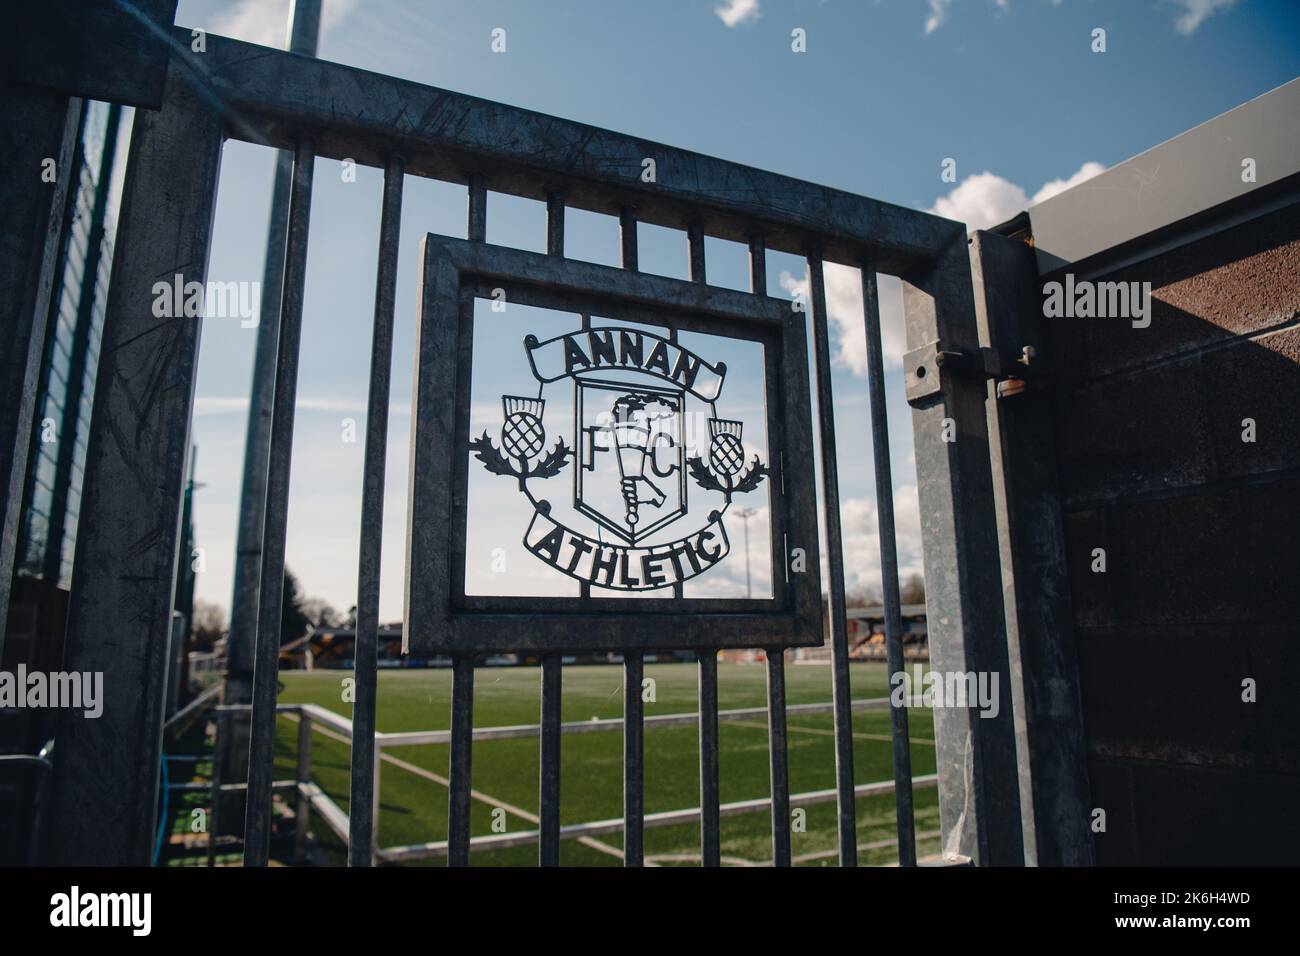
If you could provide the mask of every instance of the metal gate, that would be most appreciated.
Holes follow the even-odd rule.
[[[643,651],[676,645],[699,650],[700,821],[704,864],[720,863],[717,648],[743,645],[766,647],[774,860],[791,862],[783,647],[820,640],[822,610],[816,572],[777,586],[773,602],[723,602],[702,618],[679,588],[664,601],[611,603],[586,587],[564,607],[475,604],[456,593],[448,498],[471,452],[452,423],[457,371],[467,359],[454,329],[461,296],[488,281],[512,281],[539,299],[594,295],[674,311],[673,329],[746,326],[784,356],[766,375],[783,399],[772,418],[771,474],[785,542],[817,552],[817,519],[811,479],[815,427],[824,497],[841,865],[857,864],[855,797],[837,454],[823,262],[861,268],[889,669],[902,670],[901,625],[876,273],[897,274],[905,285],[908,399],[913,408],[933,666],[946,671],[1007,670],[983,377],[954,374],[953,355],[979,353],[965,228],[938,217],[628,136],[328,62],[208,35],[204,53],[192,52],[190,31],[175,29],[161,108],[137,112],[123,199],[87,464],[64,667],[104,673],[108,703],[100,720],[64,716],[57,748],[51,827],[54,862],[146,863],[155,820],[163,682],[200,321],[156,318],[147,307],[159,276],[205,282],[222,142],[232,138],[293,152],[262,547],[245,838],[245,862],[266,865],[270,840],[277,667],[292,440],[314,159],[347,158],[385,170],[361,511],[349,861],[368,866],[374,850],[376,637],[389,378],[403,180],[408,174],[468,185],[468,242],[429,239],[425,245],[420,397],[436,392],[413,456],[423,465],[413,499],[412,562],[441,583],[409,592],[408,638],[454,655],[449,858],[468,863],[474,656],[507,647],[542,653],[540,863],[558,863],[561,652],[575,646],[572,620],[584,621],[583,645],[622,652],[625,667],[624,818],[626,863],[641,864],[643,817]],[[983,721],[967,708],[935,710],[944,856],[997,863],[998,826],[1020,838],[1009,691],[1004,680],[1002,717]],[[519,253],[485,244],[488,189],[546,202],[546,256]],[[619,217],[623,272],[564,260],[565,210],[571,207]],[[689,246],[690,284],[638,273],[637,222],[685,229]],[[906,709],[891,707],[899,862],[916,862]],[[706,286],[705,235],[747,244],[752,288],[747,295]],[[811,284],[807,313],[766,296],[766,249],[806,256]],[[800,367],[805,319],[813,331],[815,420]],[[532,448],[530,405],[514,406],[517,447]],[[718,466],[731,482],[737,473],[720,439]],[[636,503],[629,499],[623,529],[634,544]],[[682,642],[664,636],[668,624],[681,629]]]

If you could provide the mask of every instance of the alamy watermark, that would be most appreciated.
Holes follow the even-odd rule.
[[[19,664],[15,672],[0,671],[0,708],[33,709],[44,708],[82,710],[87,719],[98,719],[103,713],[103,672],[56,672],[28,671],[25,664]]]
[[[999,689],[999,676],[997,672],[946,672],[934,670],[924,671],[920,664],[915,664],[911,675],[904,669],[892,674],[890,680],[891,687],[890,702],[893,707],[961,708],[972,707],[979,709],[981,718],[996,718],[1000,712]]]
[[[1151,323],[1151,282],[1096,282],[1088,280],[1076,280],[1074,274],[1066,273],[1064,283],[1055,281],[1043,285],[1043,315],[1047,318],[1129,318],[1133,328],[1147,328]]]
[[[51,898],[50,926],[62,928],[93,927],[129,927],[134,936],[148,936],[151,931],[151,894],[147,892],[98,893],[81,891],[78,885],[72,885],[68,893],[56,893]]]
[[[153,316],[160,318],[238,318],[242,328],[252,328],[258,325],[258,308],[260,304],[261,286],[259,281],[198,282],[185,280],[182,274],[176,272],[171,280],[161,280],[153,284]]]

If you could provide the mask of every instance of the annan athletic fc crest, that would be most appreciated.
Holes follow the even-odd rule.
[[[504,395],[499,448],[485,432],[468,446],[490,473],[513,478],[536,509],[522,542],[533,555],[564,574],[593,586],[640,592],[670,587],[705,572],[726,557],[730,546],[722,520],[735,495],[757,489],[768,470],[756,455],[747,463],[740,420],[718,418],[716,406],[726,373],[725,363],[710,364],[676,342],[648,332],[621,327],[585,329],[540,342],[530,334],[523,342],[538,388],[536,397]],[[568,378],[574,386],[574,429],[571,437],[547,438],[545,387]],[[563,519],[588,527],[574,528],[560,522],[545,492],[567,468],[572,471],[573,517]],[[693,435],[687,425],[707,418],[707,435]],[[707,511],[703,525],[687,519]],[[687,501],[693,495],[702,502],[692,511]]]

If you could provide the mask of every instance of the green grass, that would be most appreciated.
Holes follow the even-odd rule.
[[[491,834],[493,806],[505,806],[507,831],[535,829],[535,823],[513,811],[538,813],[538,739],[476,741],[473,748],[473,788],[489,800],[473,802],[472,834]],[[617,731],[562,735],[561,821],[564,825],[622,816],[622,734]],[[447,838],[447,790],[443,784],[386,761],[381,774],[380,847]],[[647,729],[645,740],[645,804],[647,813],[699,806],[697,728],[690,726]],[[451,673],[444,670],[381,671],[376,724],[381,732],[447,729],[450,716]],[[766,720],[720,722],[720,788],[723,803],[767,796],[769,784]],[[474,697],[476,727],[537,723],[539,716],[540,671],[535,668],[484,668],[478,669]],[[827,714],[790,716],[788,752],[791,794],[835,787],[833,719]],[[572,666],[564,668],[563,721],[622,716],[622,668],[617,666]],[[887,709],[855,712],[854,778],[859,784],[892,778]],[[688,664],[646,665],[646,676],[655,680],[655,701],[645,703],[646,717],[696,710],[696,667]],[[315,703],[350,718],[352,706],[341,698],[346,671],[282,672],[281,703]],[[722,820],[723,858],[759,863],[771,861],[770,814],[761,811]],[[345,811],[348,804],[349,746],[317,730],[312,757],[314,779]],[[766,701],[764,665],[719,663],[719,700],[721,709],[763,706]],[[666,864],[698,862],[699,826],[693,824],[646,828],[645,854]],[[794,856],[835,850],[837,812],[834,803],[807,806],[805,831],[791,834]],[[893,795],[857,800],[859,845],[893,838],[895,825]],[[788,665],[787,696],[790,704],[830,701],[830,667]],[[934,773],[933,722],[929,710],[910,710],[913,775]],[[450,752],[446,744],[387,749],[390,756],[446,779]],[[887,696],[885,665],[861,662],[851,667],[854,699]],[[288,717],[278,719],[276,778],[292,776],[297,727]],[[561,848],[564,865],[620,865],[618,857],[568,838]],[[531,865],[537,860],[534,846],[473,853],[473,865]],[[917,833],[938,829],[937,791],[923,788],[915,793]],[[342,859],[342,847],[318,820],[311,827],[329,853]],[[860,863],[877,864],[896,860],[895,848],[861,852]],[[595,837],[609,848],[621,849],[621,833]],[[918,853],[934,852],[937,839],[921,840]],[[834,866],[834,856],[808,862]]]

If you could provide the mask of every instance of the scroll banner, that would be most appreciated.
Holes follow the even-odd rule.
[[[684,347],[651,333],[621,328],[592,328],[571,333],[542,342],[530,335],[524,340],[534,375],[544,384],[565,377],[600,371],[639,371],[668,381],[706,402],[715,402],[721,390],[726,371],[725,362],[711,365]]]
[[[686,537],[669,543],[643,547],[629,547],[595,540],[555,522],[541,510],[535,512],[524,539],[524,546],[532,553],[560,572],[594,586],[621,590],[642,591],[668,587],[703,573],[728,555],[729,543],[718,513],[713,512],[709,523]]]

